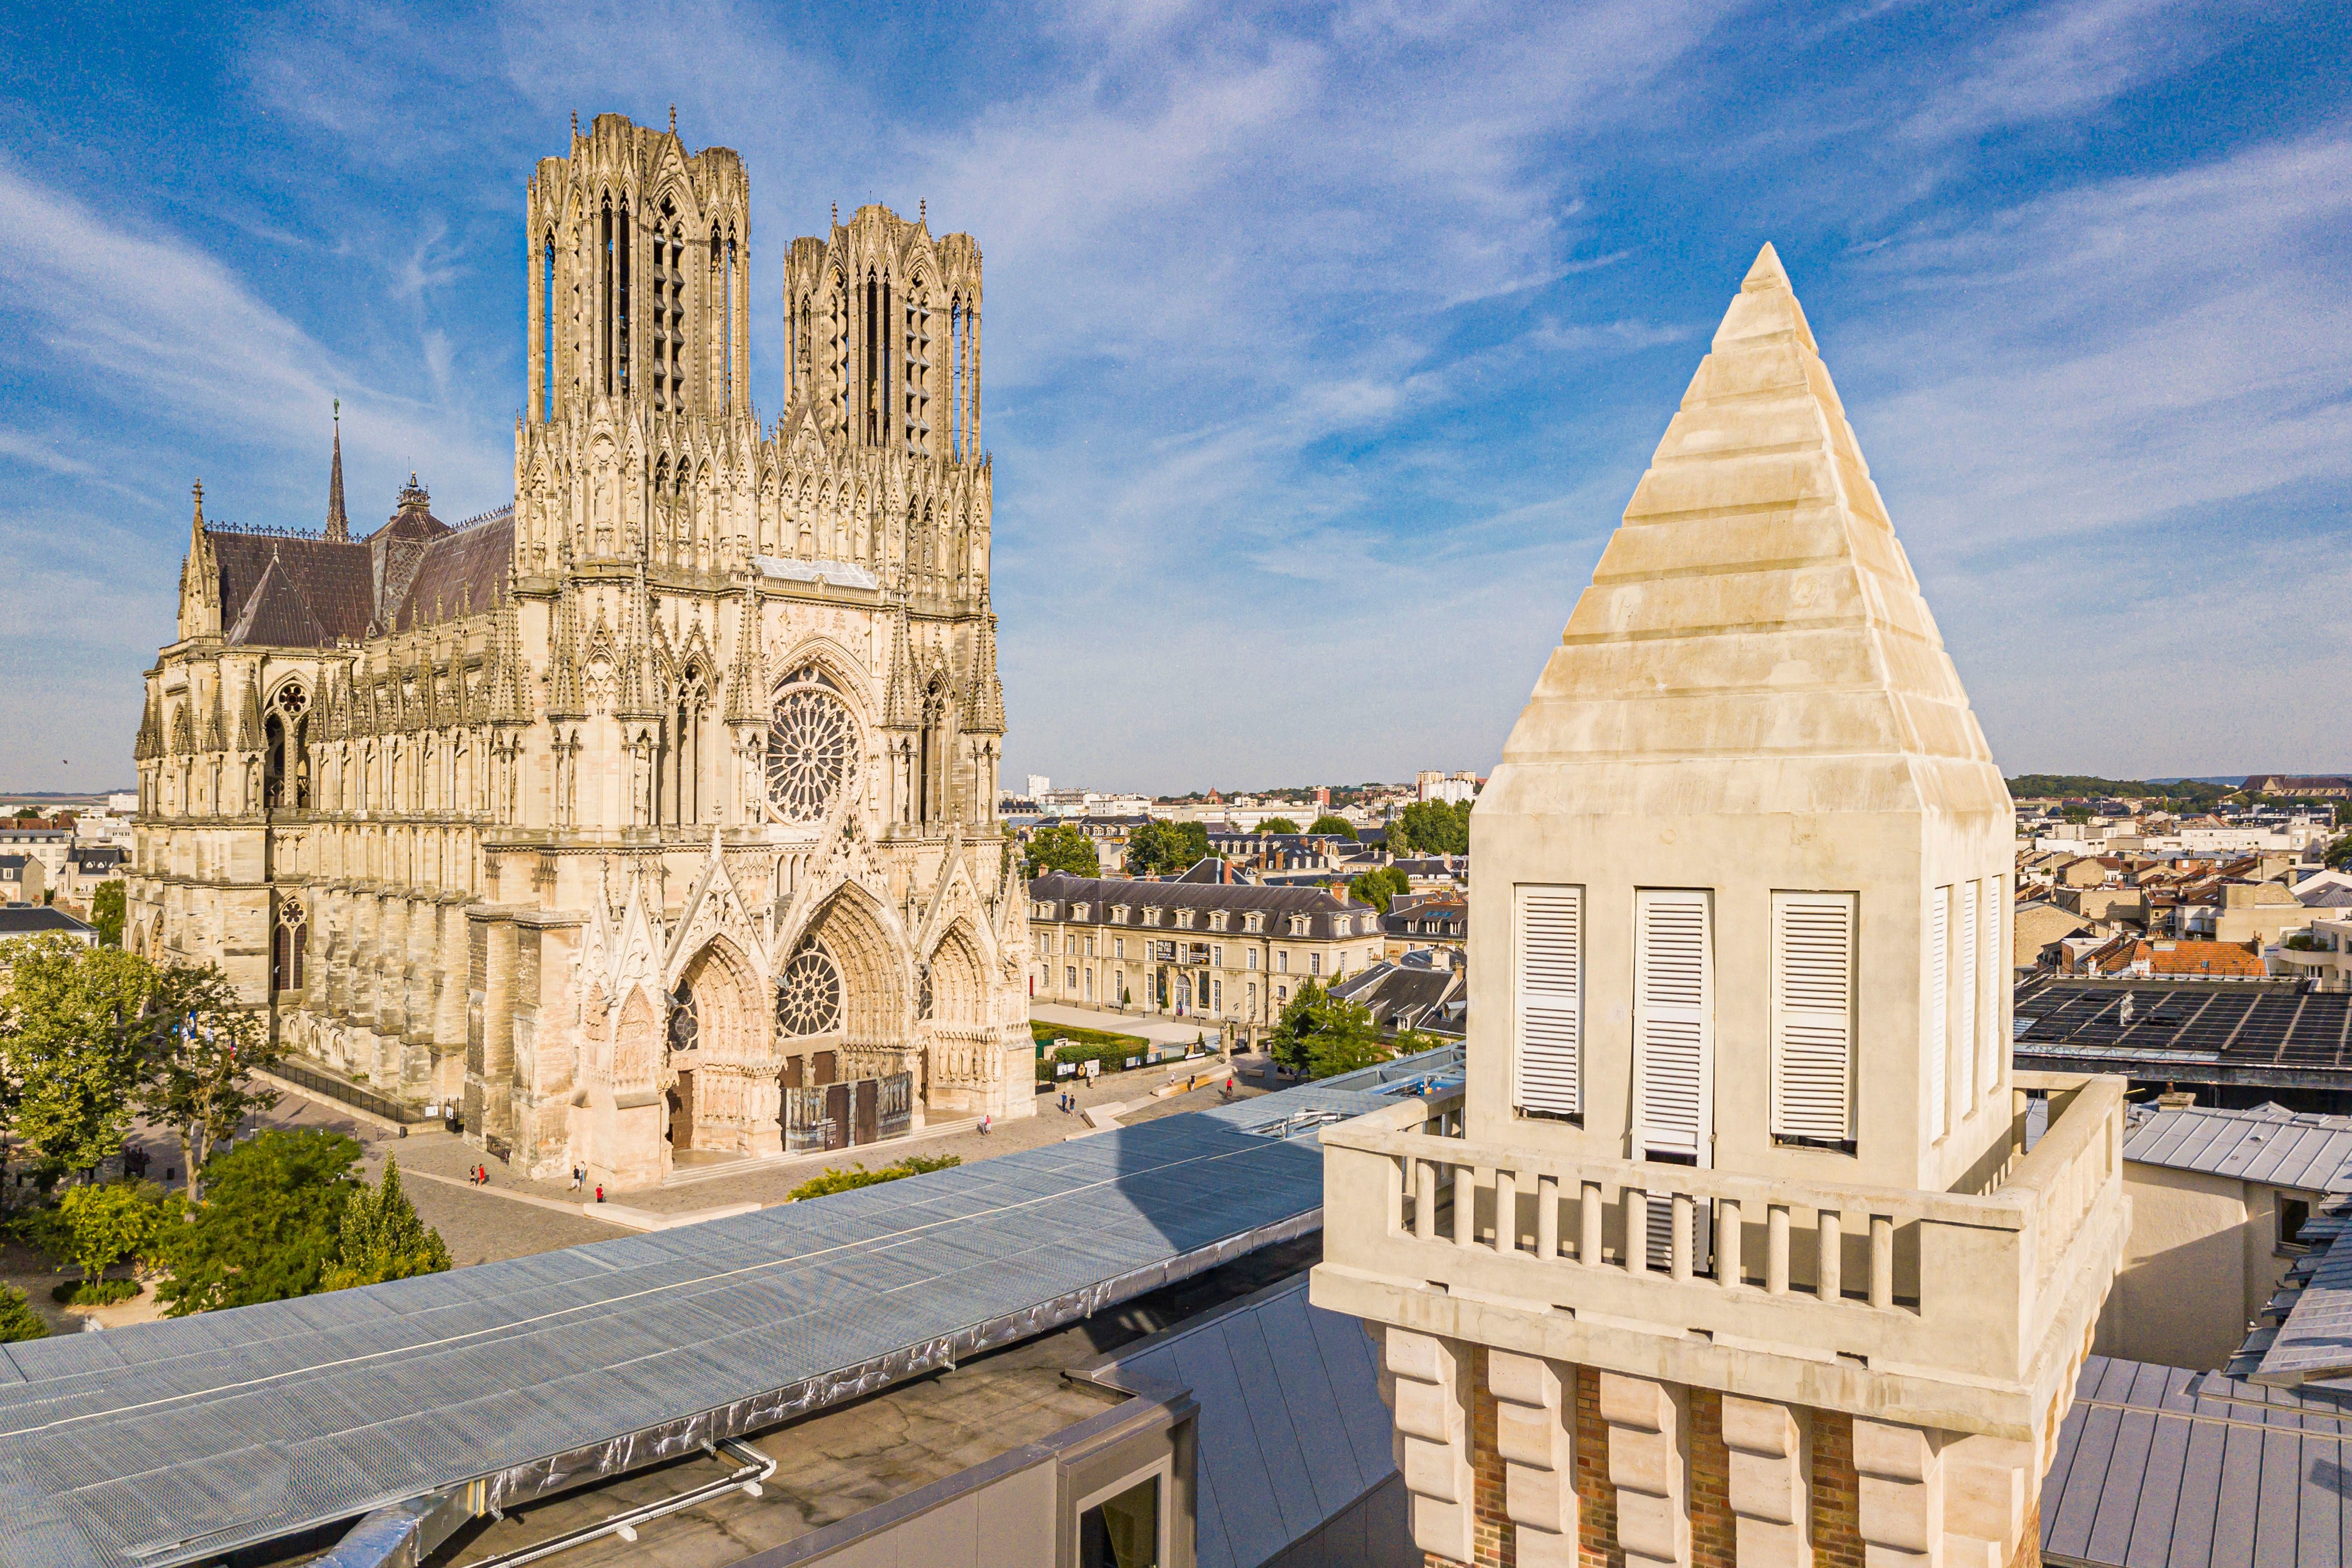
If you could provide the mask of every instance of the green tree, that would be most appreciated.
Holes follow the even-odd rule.
[[[11,1342],[45,1337],[50,1332],[47,1323],[31,1305],[23,1292],[12,1287],[0,1286],[0,1342]]]
[[[436,1230],[425,1226],[402,1188],[396,1162],[388,1158],[383,1181],[372,1187],[362,1184],[351,1193],[339,1223],[336,1256],[321,1275],[321,1289],[334,1290],[449,1270],[453,1259]]]
[[[1344,818],[1333,814],[1326,813],[1316,817],[1307,830],[1309,835],[1345,837],[1352,842],[1357,837],[1355,827]]]
[[[788,1191],[787,1200],[795,1202],[869,1186],[957,1166],[961,1163],[959,1155],[929,1156],[916,1154],[893,1163],[871,1170],[856,1164],[846,1168],[825,1167],[819,1174]]]
[[[1055,825],[1043,828],[1032,836],[1024,849],[1024,878],[1034,879],[1047,871],[1057,871],[1078,877],[1094,878],[1101,875],[1096,842],[1075,825]]]
[[[162,1190],[151,1184],[128,1181],[73,1187],[63,1194],[44,1228],[43,1247],[77,1266],[81,1274],[77,1300],[98,1300],[106,1271],[123,1258],[147,1252],[163,1222]]]
[[[174,1199],[185,1223],[166,1225],[154,1255],[171,1275],[156,1294],[171,1317],[316,1292],[338,1251],[342,1211],[359,1184],[352,1172],[362,1152],[353,1139],[322,1130],[271,1131],[213,1155],[205,1172],[205,1199],[194,1205]]]
[[[1265,835],[1298,835],[1302,830],[1296,821],[1286,816],[1275,816],[1259,823],[1256,832]]]
[[[1468,824],[1471,804],[1433,801],[1410,804],[1391,826],[1389,840],[1390,849],[1396,854],[1454,855],[1468,853]]]
[[[0,1073],[15,1134],[40,1159],[58,1168],[85,1171],[120,1150],[129,1127],[142,1069],[140,1038],[148,1026],[158,976],[150,963],[120,949],[92,948],[67,935],[47,935],[13,941],[0,950],[6,972],[5,991],[0,991]]]
[[[110,948],[121,948],[125,920],[125,882],[118,879],[101,882],[93,892],[91,902],[91,921],[96,928],[102,944]]]
[[[1360,875],[1349,880],[1348,887],[1350,896],[1386,915],[1393,898],[1410,891],[1410,879],[1404,872],[1393,867],[1383,867]]]
[[[1172,822],[1155,819],[1147,821],[1129,837],[1126,866],[1130,876],[1153,876],[1183,871],[1209,855],[1210,851],[1205,826],[1198,822]]]
[[[282,1047],[269,1040],[258,1015],[242,1005],[233,984],[216,965],[174,965],[162,972],[156,989],[152,1026],[147,1031],[136,1102],[151,1121],[173,1128],[182,1145],[192,1200],[203,1197],[201,1183],[215,1144],[231,1138],[246,1117],[276,1105],[278,1092],[255,1083],[250,1074],[271,1068],[284,1052]]]

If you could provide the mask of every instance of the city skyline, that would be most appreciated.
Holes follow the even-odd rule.
[[[8,415],[0,426],[0,543],[13,559],[0,728],[16,789],[110,788],[127,780],[142,669],[169,616],[193,479],[235,521],[314,528],[324,512],[330,400],[341,396],[352,510],[371,527],[414,468],[451,518],[504,501],[521,373],[519,168],[562,147],[567,116],[616,109],[753,160],[753,398],[772,418],[783,368],[773,300],[785,242],[869,198],[974,233],[992,261],[990,443],[998,463],[998,585],[1012,776],[1083,757],[1105,789],[1260,776],[1375,777],[1490,766],[1569,591],[1587,578],[1729,287],[1768,237],[1790,265],[2003,770],[2204,775],[2224,760],[2331,772],[2352,763],[2326,697],[2351,669],[2339,540],[2352,467],[2340,369],[2352,331],[2344,223],[2352,186],[2343,83],[2326,72],[2330,7],[2254,14],[2121,3],[2003,6],[1961,18],[1881,6],[1794,21],[1711,8],[1583,7],[1522,20],[1468,6],[1425,24],[1360,7],[1325,18],[1087,9],[860,28],[834,15],[790,30],[721,7],[695,12],[693,52],[603,12],[511,7],[481,15],[248,11],[201,34],[70,18],[27,43],[0,170]],[[716,39],[739,70],[717,82],[697,64]]]

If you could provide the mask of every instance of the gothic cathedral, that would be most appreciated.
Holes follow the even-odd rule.
[[[866,1141],[936,1118],[1034,1113],[1024,984],[1028,937],[1018,864],[994,813],[1004,721],[989,593],[992,468],[981,447],[981,251],[876,205],[792,245],[782,270],[787,348],[782,416],[763,427],[751,404],[749,183],[738,155],[604,114],[528,184],[528,387],[509,504],[453,527],[413,476],[383,526],[354,537],[344,510],[339,435],[321,531],[208,525],[198,486],[175,637],[151,670],[136,750],[142,800],[125,941],[152,956],[221,963],[300,1060],[401,1102],[461,1106],[467,1135],[540,1174],[583,1165],[620,1188],[657,1182],[686,1150],[751,1155]]]

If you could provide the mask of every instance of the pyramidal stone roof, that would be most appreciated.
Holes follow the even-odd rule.
[[[1768,243],[1742,283],[1504,751],[1505,772],[1592,773],[1569,799],[1522,776],[1506,810],[1718,812],[1886,809],[2006,810],[2007,794],[1779,258]]]

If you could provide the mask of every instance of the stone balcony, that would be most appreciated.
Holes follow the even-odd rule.
[[[2112,1078],[2017,1073],[2010,1156],[1983,1193],[1937,1193],[1757,1178],[1675,1164],[1553,1155],[1444,1135],[1452,1121],[1415,1100],[1326,1130],[1325,1250],[1312,1284],[1315,1304],[1401,1330],[1686,1385],[2042,1447],[2051,1441],[2123,1246],[2129,1213],[2122,1184],[2123,1081]],[[2048,1131],[2025,1150],[2027,1091],[2050,1097]]]

